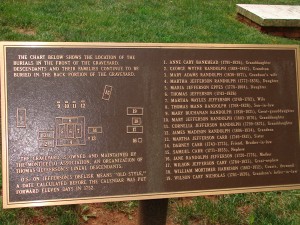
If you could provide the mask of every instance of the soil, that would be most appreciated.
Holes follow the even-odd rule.
[[[96,218],[89,218],[87,222],[83,224],[90,225],[109,225],[118,224],[129,225],[133,225],[137,224],[137,212],[133,212],[132,214],[128,215],[122,212],[111,210],[105,208],[103,203],[99,203],[95,204],[90,204],[89,206],[90,210],[89,210],[88,214],[94,214]]]
[[[15,31],[17,33],[28,35],[33,35],[31,36],[36,35],[36,31],[34,29],[30,29],[24,28],[26,29],[20,28],[16,28],[12,30]]]
[[[96,204],[89,204],[89,212],[86,214],[94,214],[97,216],[94,218],[89,218],[87,222],[83,222],[82,224],[87,225],[121,225],[119,224],[126,225],[137,225],[138,223],[138,209],[136,209],[131,213],[129,214],[115,210],[110,210],[105,208],[103,203],[98,203]],[[171,215],[169,215],[166,225],[175,225],[178,223],[174,223]]]

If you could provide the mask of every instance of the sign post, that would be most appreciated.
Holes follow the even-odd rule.
[[[139,201],[139,225],[164,225],[166,224],[168,205],[168,199],[159,199],[155,200],[143,200]]]

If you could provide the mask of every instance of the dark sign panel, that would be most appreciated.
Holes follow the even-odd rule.
[[[300,188],[299,104],[298,88],[299,82],[298,46],[218,45],[117,44],[57,43],[4,43],[1,47],[2,129],[4,204],[6,208],[136,199],[162,198],[211,194],[294,189]]]

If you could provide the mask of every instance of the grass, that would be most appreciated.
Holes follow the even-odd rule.
[[[76,207],[73,206],[75,205],[70,205],[68,206],[63,206],[47,207],[43,207],[43,215],[46,216],[46,220],[48,218],[52,218],[50,219],[52,220],[45,224],[47,224],[56,225],[54,224],[65,225],[77,225],[79,222],[79,216],[80,216],[77,212]]]
[[[113,211],[115,210],[120,211],[124,213],[129,216],[130,215],[137,209],[138,205],[138,201],[128,201],[124,202],[111,202],[105,203],[105,208],[109,210]]]
[[[263,35],[257,31],[242,24],[235,19],[236,15],[235,8],[236,3],[262,3],[260,0],[229,0],[201,1],[193,0],[169,1],[141,1],[137,0],[127,1],[71,0],[56,1],[48,0],[3,0],[0,4],[0,40],[31,41],[61,41],[104,42],[164,42],[199,43],[250,43],[275,44],[300,43],[287,39]],[[263,3],[274,4],[298,4],[299,0],[268,0]]]
[[[75,225],[79,224],[79,216],[73,206],[58,206],[52,207],[32,208],[28,208],[14,209],[4,210],[2,207],[2,198],[0,204],[1,204],[0,213],[0,225],[29,225],[33,224],[40,225],[44,224],[51,225]]]
[[[184,0],[149,1],[131,0],[114,1],[110,0],[62,0],[58,1],[48,0],[0,0],[0,41],[42,41],[97,42],[148,42],[171,43],[220,43],[243,44],[300,44],[300,41],[266,35],[237,21],[235,7],[236,3],[285,4],[299,5],[299,0],[215,0],[208,1]],[[175,216],[174,220],[180,224],[186,225],[194,223],[199,224],[288,224],[300,224],[300,191],[285,191],[283,192],[274,192],[227,195],[210,198],[204,197],[193,198],[187,203],[182,200],[171,200],[171,207]],[[0,224],[6,225],[21,224],[79,224],[79,216],[72,206],[61,206],[59,207],[44,207],[37,210],[29,209],[16,209],[6,210],[0,209]],[[137,208],[137,202],[125,202],[121,203],[106,203],[106,209],[117,210],[129,215]]]
[[[188,204],[181,201],[174,202],[176,206],[175,215],[175,221],[183,225],[188,225],[195,221],[198,224],[213,224],[232,225],[247,224],[264,225],[268,224],[277,225],[296,225],[300,224],[300,191],[285,191],[283,192],[272,192],[260,193],[240,194],[216,196],[212,198],[204,197],[199,197],[195,198]]]
[[[18,209],[4,210],[3,210],[1,206],[0,215],[0,224],[3,225],[14,225],[25,224],[29,224],[28,222],[33,220],[38,216],[37,211],[36,211],[31,208]],[[2,199],[1,197],[0,203],[2,206]]]
[[[128,201],[124,202],[111,202],[105,203],[105,208],[111,211],[118,211],[123,213],[130,219],[132,219],[133,214],[136,209],[137,211],[138,205],[138,201]]]

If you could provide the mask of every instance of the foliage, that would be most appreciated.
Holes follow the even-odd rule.
[[[105,203],[105,208],[112,211],[119,211],[125,213],[130,219],[134,211],[138,206],[138,202],[136,201],[128,201],[124,202],[111,202]]]
[[[89,213],[89,209],[90,210],[88,205],[82,205],[80,209],[80,215],[83,220],[83,221],[87,222],[89,219],[90,218],[95,218],[96,216],[96,214],[94,213]]]
[[[76,207],[76,205],[70,205],[66,206],[62,206],[46,207],[43,208],[44,214],[44,215],[54,219],[54,220],[50,222],[50,224],[55,225],[57,224],[62,225],[77,225],[79,222],[79,216]]]

